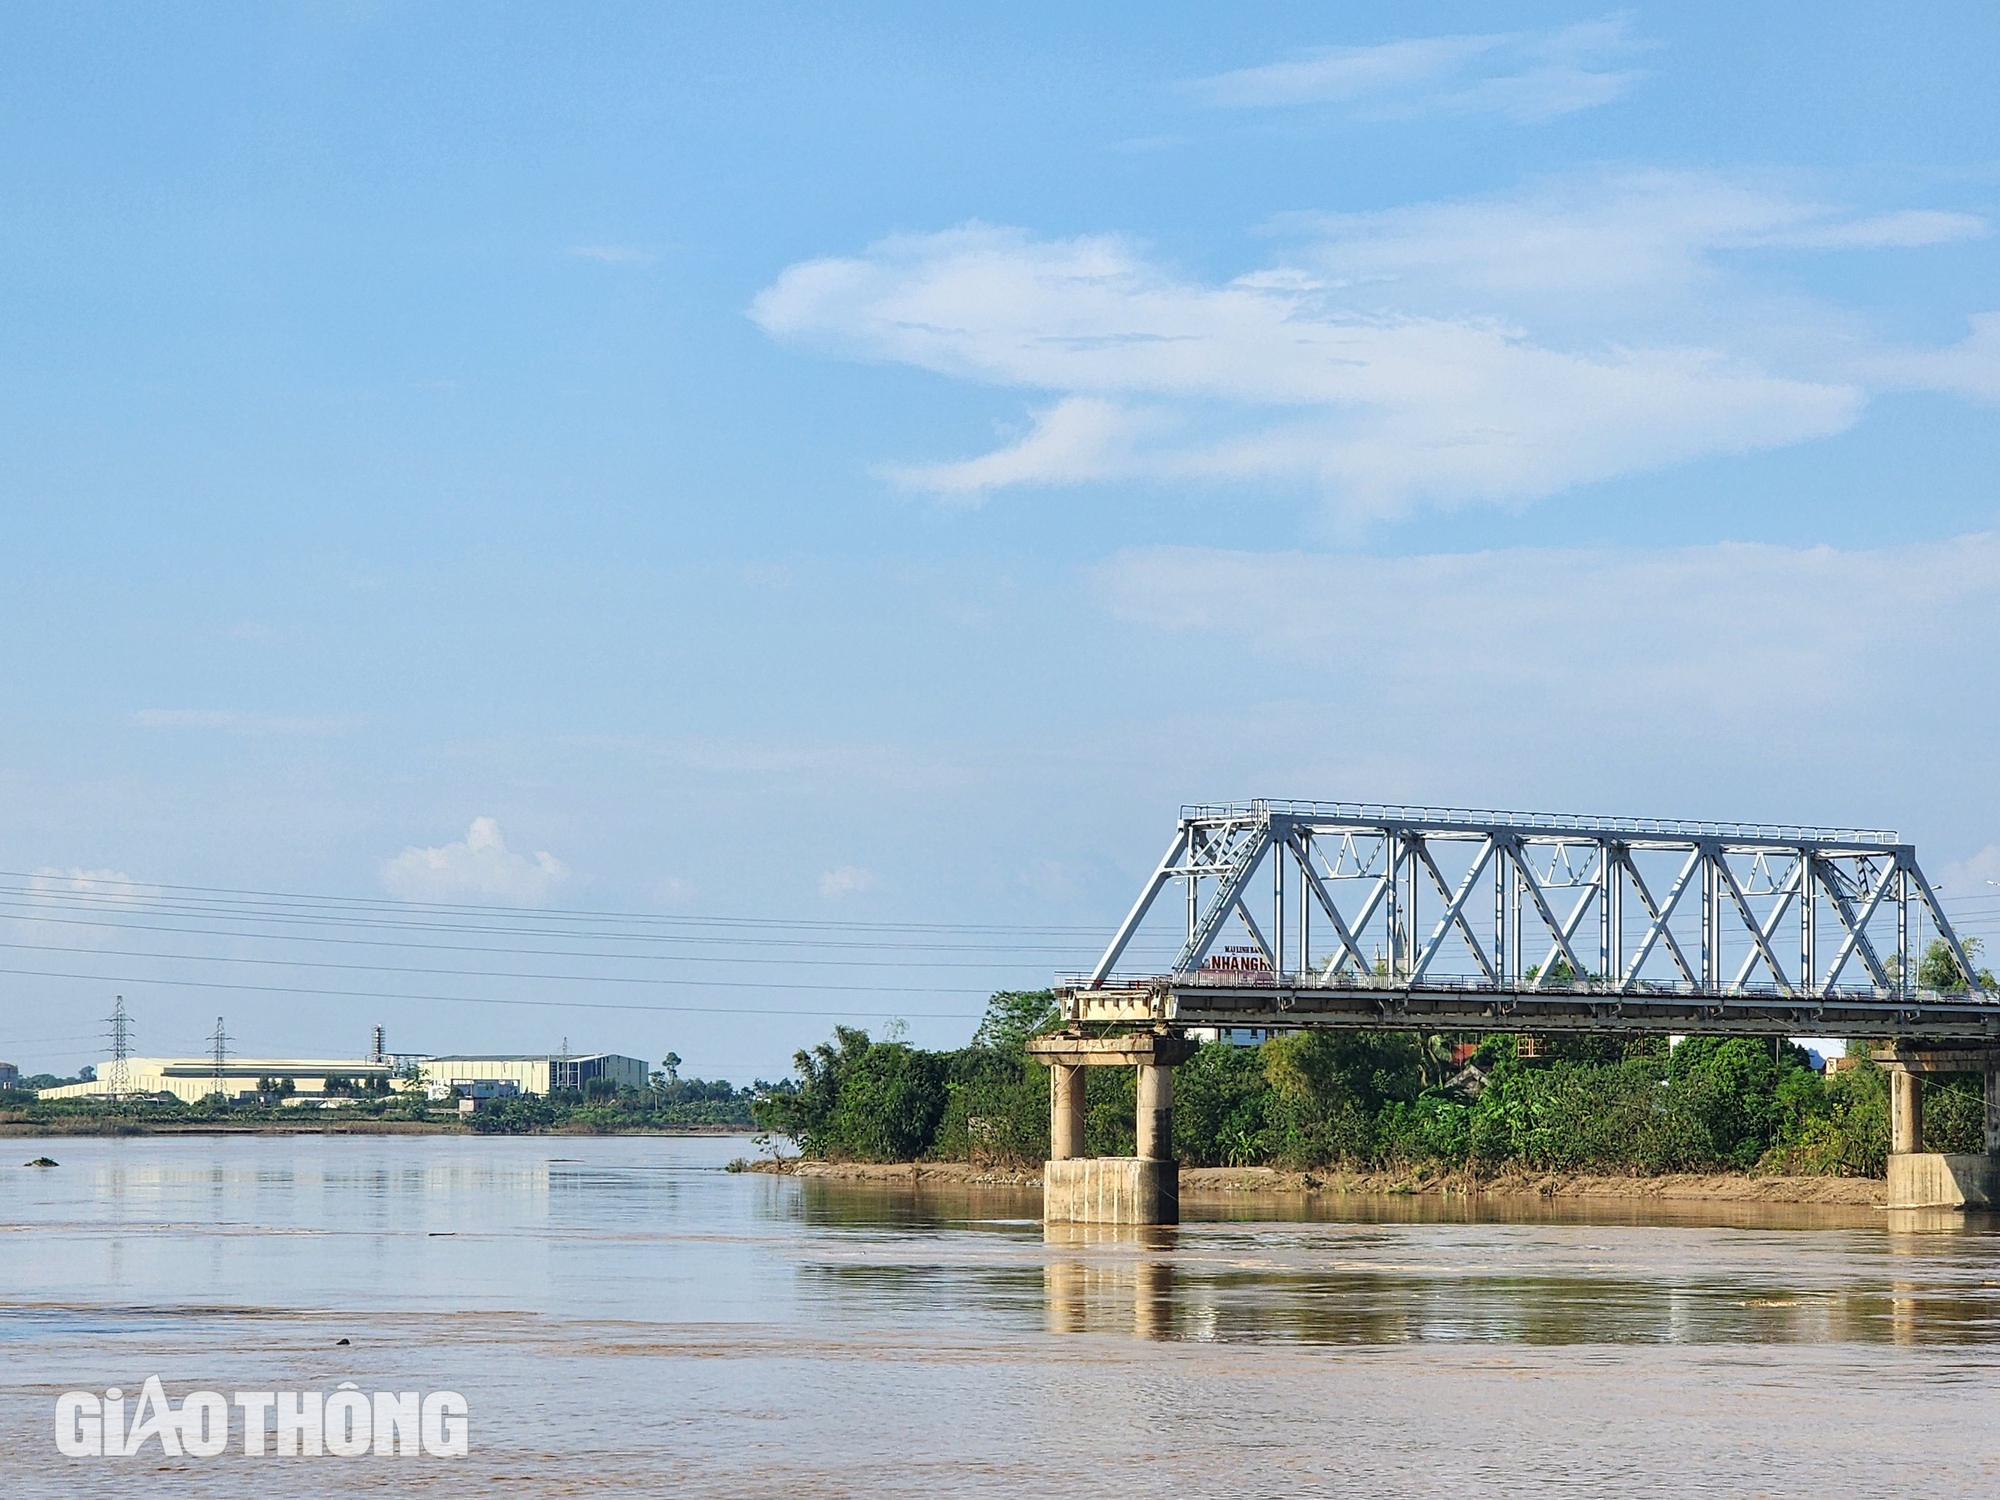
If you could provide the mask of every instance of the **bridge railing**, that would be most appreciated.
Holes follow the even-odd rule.
[[[1271,814],[1359,826],[1416,825],[1428,829],[1463,829],[1471,833],[1496,827],[1571,831],[1583,836],[1609,834],[1774,843],[1780,845],[1819,843],[1894,846],[1900,841],[1895,830],[1764,824],[1454,808],[1413,805],[1307,801],[1283,799],[1257,799],[1247,802],[1182,805],[1183,821],[1231,821],[1261,819]]]
[[[2000,992],[1981,988],[1958,990],[1913,989],[1907,992],[1875,985],[1839,985],[1810,990],[1757,981],[1708,988],[1681,981],[1638,980],[1626,986],[1592,979],[1551,980],[1538,984],[1497,984],[1481,976],[1428,976],[1414,987],[1404,978],[1370,974],[1349,974],[1330,977],[1317,972],[1277,974],[1269,970],[1168,975],[1112,975],[1093,984],[1088,973],[1058,974],[1052,983],[1055,989],[1118,991],[1244,989],[1406,992],[1477,994],[1535,994],[1612,1000],[1661,997],[1737,999],[1848,1000],[1925,1005],[1973,1003],[2000,1006]]]

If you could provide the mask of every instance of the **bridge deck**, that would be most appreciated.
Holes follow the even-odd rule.
[[[1176,977],[1057,987],[1064,1017],[1071,1022],[1197,1026],[1550,1033],[1622,1033],[1738,1035],[1817,1035],[1874,1039],[1905,1038],[2000,1042],[2000,999],[1988,994],[1905,994],[1860,988],[1815,994],[1654,986],[1618,992],[1606,986],[1499,987],[1480,981],[1431,980],[1415,986],[1390,981],[1321,983],[1289,978],[1230,984]]]

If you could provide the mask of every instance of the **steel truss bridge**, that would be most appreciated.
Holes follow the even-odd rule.
[[[1942,941],[1962,977],[1977,975],[1914,853],[1893,831],[1573,816],[1358,804],[1264,800],[1184,807],[1167,850],[1092,972],[1057,978],[1058,997],[1069,1022],[1203,1026],[1893,1037],[2000,1042],[2000,995],[1979,988],[1920,990],[1917,963],[1928,941]],[[1164,928],[1179,950],[1165,974],[1117,971],[1136,938],[1158,945]]]

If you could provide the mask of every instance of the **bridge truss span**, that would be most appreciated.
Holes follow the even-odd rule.
[[[1783,1031],[1819,1027],[1834,1035],[1899,1035],[1932,1019],[1960,1036],[1989,1035],[2000,1005],[1977,986],[1942,996],[1920,989],[1919,963],[1927,946],[1941,946],[1957,983],[1976,972],[1911,847],[1892,831],[1461,810],[1389,805],[1260,800],[1184,807],[1167,850],[1092,972],[1060,985],[1073,1019],[1181,1020],[1206,1024],[1370,1024],[1364,1017],[1406,1015],[1409,1027],[1453,1023],[1491,1028]],[[1119,964],[1142,949],[1165,959],[1169,943],[1174,957],[1141,976],[1120,978]]]

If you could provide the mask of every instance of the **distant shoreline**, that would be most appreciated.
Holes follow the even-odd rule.
[[[1874,1178],[1757,1176],[1745,1173],[1669,1174],[1642,1176],[1508,1170],[1487,1178],[1463,1173],[1422,1177],[1412,1172],[1183,1167],[1179,1173],[1182,1200],[1227,1201],[1245,1195],[1279,1195],[1307,1200],[1332,1195],[1628,1200],[1662,1202],[1882,1206],[1886,1182]],[[871,1183],[929,1189],[1039,1189],[1040,1171],[1031,1167],[976,1166],[958,1162],[838,1163],[789,1158],[751,1162],[748,1170],[803,1178]]]

